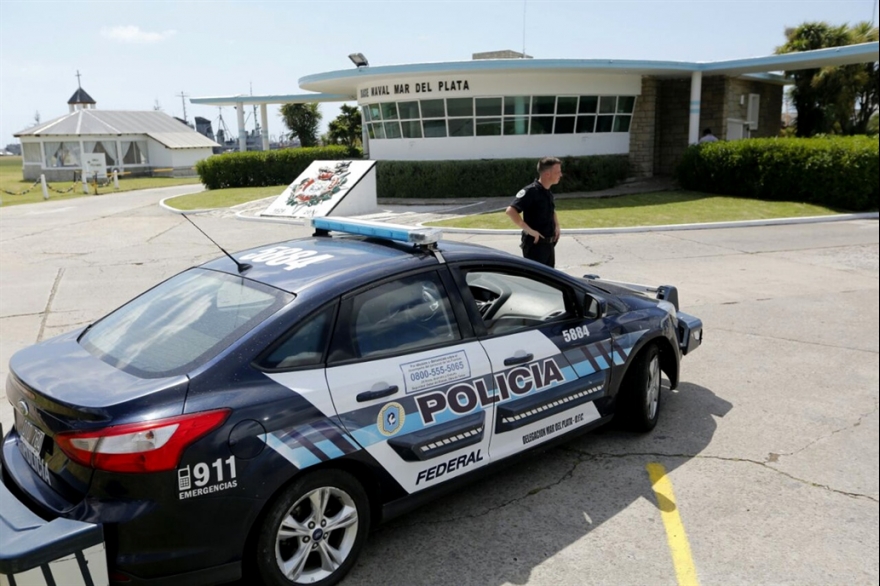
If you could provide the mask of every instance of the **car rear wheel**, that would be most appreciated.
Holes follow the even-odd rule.
[[[256,561],[257,569],[265,584],[276,586],[290,586],[296,584],[327,586],[338,583],[352,567],[363,545],[370,523],[369,500],[360,483],[348,473],[337,470],[322,470],[307,474],[293,482],[271,505],[258,538]]]
[[[656,426],[659,416],[661,405],[661,375],[659,351],[656,345],[652,344],[641,351],[636,357],[625,377],[621,391],[621,401],[620,412],[624,425],[632,430],[644,432],[650,431]]]

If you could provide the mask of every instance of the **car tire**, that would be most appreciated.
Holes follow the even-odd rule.
[[[624,426],[634,431],[648,432],[655,428],[658,421],[661,407],[661,376],[659,350],[655,344],[651,344],[639,352],[626,374],[621,389],[621,403],[619,412]]]
[[[290,586],[298,584],[328,586],[338,583],[353,566],[364,544],[370,523],[369,499],[361,484],[352,475],[340,470],[320,470],[302,476],[289,485],[273,502],[266,515],[256,543],[256,569],[264,584],[274,586]]]

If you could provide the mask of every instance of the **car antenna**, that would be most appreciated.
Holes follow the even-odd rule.
[[[236,264],[239,274],[241,274],[252,268],[252,265],[247,263],[242,263],[237,260],[228,252],[209,236],[199,227],[185,214],[181,213],[181,215],[188,221],[200,232],[214,244],[229,258]]]

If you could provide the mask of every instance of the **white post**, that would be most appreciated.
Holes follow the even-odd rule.
[[[247,152],[247,139],[244,120],[243,103],[238,102],[235,106],[236,108],[239,138],[239,152]]]
[[[118,173],[117,169],[113,169],[113,177],[114,187],[119,190]]]
[[[690,109],[689,125],[688,140],[688,144],[696,144],[699,140],[699,128],[701,100],[701,91],[702,71],[696,71],[692,73],[691,86]]]
[[[267,115],[267,104],[260,104],[261,124],[262,151],[270,151],[269,139]]]
[[[82,185],[82,189],[84,194],[88,194],[89,193],[88,189],[87,176],[84,169],[83,168],[81,173]]]
[[[43,194],[43,198],[44,200],[48,200],[49,198],[49,194],[47,185],[44,174],[40,175],[41,186]]]

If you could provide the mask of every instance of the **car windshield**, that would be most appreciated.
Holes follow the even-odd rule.
[[[137,376],[148,378],[171,376],[185,373],[209,360],[293,299],[293,295],[234,275],[199,269],[191,269],[160,284],[95,323],[80,339],[81,345],[95,356],[113,366]]]

